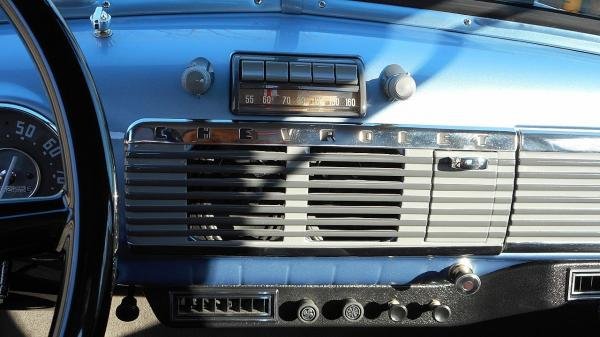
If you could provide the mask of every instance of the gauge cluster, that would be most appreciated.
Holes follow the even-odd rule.
[[[62,152],[56,130],[52,123],[38,113],[18,106],[0,104],[0,199],[26,198],[37,196],[49,196],[58,193],[64,185],[64,174],[62,162]]]

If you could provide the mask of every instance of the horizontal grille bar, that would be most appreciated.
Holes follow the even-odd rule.
[[[155,212],[159,211],[172,212],[210,212],[230,214],[251,213],[302,213],[325,214],[427,214],[427,209],[417,208],[407,208],[379,206],[321,206],[299,207],[273,206],[258,206],[238,205],[214,204],[205,206],[201,205],[187,205],[183,206],[173,205],[165,205],[161,203],[139,206],[127,205],[126,210],[134,212]]]
[[[328,201],[365,201],[365,194],[355,193],[314,193],[306,195],[289,195],[284,193],[270,192],[212,192],[206,191],[204,192],[182,192],[164,193],[142,192],[134,192],[126,193],[126,197],[131,200],[141,199],[144,200],[185,200],[190,199],[213,200],[254,200],[258,199],[267,200],[295,200]],[[408,201],[423,202],[429,201],[429,197],[425,196],[404,196],[400,194],[384,194],[368,193],[368,202],[404,202]]]
[[[525,152],[521,152],[517,173],[515,197],[510,226],[506,241],[511,244],[516,243],[543,243],[580,244],[600,242],[600,155],[596,153]]]

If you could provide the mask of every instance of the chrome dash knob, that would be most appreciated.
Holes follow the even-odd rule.
[[[470,266],[460,263],[450,266],[449,273],[449,278],[451,282],[453,282],[457,290],[463,294],[468,295],[474,294],[480,290],[481,286],[481,281],[478,275],[475,274]]]
[[[428,304],[430,311],[431,309],[433,319],[437,322],[442,323],[446,323],[450,320],[452,313],[452,312],[449,306],[441,304],[441,302],[437,300],[433,300]]]
[[[394,321],[395,322],[401,322],[405,320],[408,316],[408,312],[407,307],[399,303],[399,301],[394,299],[388,302],[388,313],[390,320]]]

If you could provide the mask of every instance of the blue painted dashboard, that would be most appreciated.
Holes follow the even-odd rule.
[[[330,0],[329,12],[321,15],[311,6],[298,10],[284,10],[267,2],[262,9],[234,5],[228,14],[226,3],[206,14],[200,13],[208,7],[181,0],[172,5],[171,10],[153,1],[116,6],[112,24],[113,36],[107,39],[96,39],[82,9],[64,8],[70,26],[86,57],[97,85],[113,140],[120,194],[123,195],[123,136],[129,125],[141,118],[175,118],[221,120],[284,120],[300,122],[343,122],[474,128],[510,128],[523,125],[589,127],[599,127],[600,69],[600,37],[520,24],[501,23],[475,18],[476,27],[463,27],[464,16],[454,14]],[[136,257],[127,250],[125,236],[121,234],[118,264],[118,283],[131,284],[405,284],[425,273],[439,271],[456,262],[457,257],[343,257],[329,258],[221,257],[191,258],[181,257]],[[230,58],[234,52],[343,55],[359,56],[364,62],[368,94],[367,116],[363,119],[339,118],[236,116],[229,111]],[[9,26],[5,23],[0,30],[0,101],[27,106],[52,118],[38,75],[23,46]],[[408,101],[390,103],[380,94],[378,76],[384,66],[397,62],[413,74],[418,86],[417,94]],[[214,66],[215,84],[201,99],[189,95],[181,88],[180,77],[184,68],[196,57],[208,58]],[[498,256],[470,257],[476,271],[482,274],[535,259],[599,259],[600,255],[587,254],[551,255],[502,254]],[[137,15],[134,8],[145,5],[152,15]],[[186,6],[197,6],[193,13],[184,13]],[[365,20],[356,19],[362,9]],[[124,215],[123,203],[118,210]],[[121,233],[126,230],[121,220]]]

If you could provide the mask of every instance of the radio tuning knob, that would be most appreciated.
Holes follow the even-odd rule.
[[[210,89],[214,80],[214,75],[213,68],[209,61],[204,58],[195,58],[184,71],[181,78],[182,85],[185,90],[191,94],[197,96],[201,96]]]
[[[411,74],[407,72],[400,66],[396,64],[392,64],[385,67],[380,75],[380,80],[382,89],[389,100],[393,101],[400,100],[406,100],[414,94],[416,90],[416,83]]]

